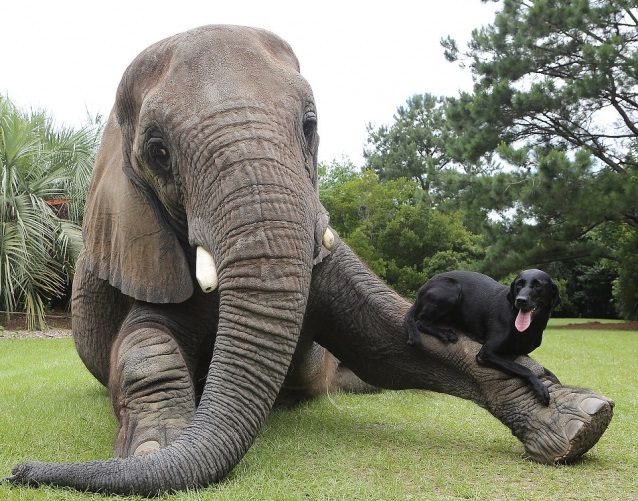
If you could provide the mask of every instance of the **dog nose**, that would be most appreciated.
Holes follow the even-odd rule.
[[[523,308],[527,306],[528,304],[528,298],[526,297],[519,296],[515,299],[515,303],[516,307],[521,308]]]

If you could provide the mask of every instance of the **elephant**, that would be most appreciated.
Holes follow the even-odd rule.
[[[549,407],[540,405],[525,381],[475,363],[481,345],[462,335],[453,346],[423,334],[419,348],[409,346],[402,319],[411,306],[366,267],[329,224],[329,216],[319,201],[317,165],[318,140],[316,103],[290,46],[275,34],[256,28],[212,24],[172,36],[145,49],[124,72],[97,154],[86,204],[83,248],[76,267],[72,299],[72,328],[77,352],[89,371],[109,390],[118,425],[113,459],[73,463],[28,462],[14,468],[8,480],[14,484],[68,486],[82,491],[149,496],[207,486],[222,479],[247,452],[273,406],[336,391],[423,389],[452,395],[475,402],[505,424],[522,443],[527,457],[542,463],[571,462],[594,446],[612,419],[614,401],[590,390],[563,386],[552,373],[527,356],[516,359],[537,375],[552,395]]]

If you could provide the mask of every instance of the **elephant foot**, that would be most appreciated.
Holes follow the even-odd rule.
[[[575,461],[595,445],[605,431],[613,416],[614,402],[608,398],[583,389],[564,386],[546,380],[550,393],[550,403],[547,408],[536,403],[526,416],[526,420],[511,426],[513,434],[524,444],[526,457],[536,462],[545,464],[568,463]]]
[[[120,416],[121,422],[116,435],[114,450],[114,457],[124,458],[130,456],[145,455],[167,446],[177,438],[189,422],[186,420],[171,419],[171,423],[163,422],[157,419],[149,419],[145,415],[140,421],[136,416],[131,419],[131,416]]]
[[[195,393],[189,372],[177,344],[173,338],[163,330],[147,326],[121,335],[114,346],[109,384],[114,410],[119,422],[113,456],[122,458],[134,455],[144,455],[166,446],[177,438],[193,417],[195,409]]]
[[[330,392],[338,391],[347,393],[368,394],[378,393],[382,390],[378,387],[369,384],[363,381],[350,370],[342,364],[340,362],[335,373]]]
[[[302,402],[336,392],[359,393],[378,393],[381,389],[366,383],[346,367],[328,350],[316,343],[312,343],[308,349],[297,352],[290,367],[285,381],[274,404],[276,408],[290,408]]]
[[[141,455],[149,454],[161,448],[161,444],[154,440],[150,440],[139,445],[135,450],[133,454],[134,456]]]

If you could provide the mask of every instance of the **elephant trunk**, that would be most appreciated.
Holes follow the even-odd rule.
[[[315,248],[315,218],[298,191],[270,188],[258,198],[257,206],[235,210],[257,212],[266,216],[253,224],[222,226],[225,230],[216,234],[218,244],[202,235],[198,243],[209,248],[218,262],[220,304],[218,329],[213,356],[203,394],[192,422],[175,441],[165,448],[145,456],[67,464],[28,463],[15,468],[12,480],[22,483],[44,483],[97,492],[150,495],[208,485],[223,478],[241,459],[253,442],[274,402],[285,377],[297,343],[306,306]],[[276,210],[267,206],[274,198],[280,203],[297,204],[297,210]],[[204,227],[195,223],[193,236]],[[289,215],[294,213],[300,216],[294,222]],[[274,212],[280,212],[274,221]]]

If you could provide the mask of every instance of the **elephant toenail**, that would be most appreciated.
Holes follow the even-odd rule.
[[[133,454],[134,456],[150,454],[150,453],[160,449],[160,444],[156,441],[148,441],[139,445],[135,450]]]
[[[581,408],[586,412],[591,415],[593,415],[601,409],[605,405],[605,401],[595,398],[587,398],[580,404]]]
[[[565,429],[566,435],[570,441],[578,434],[585,424],[584,422],[577,420],[572,420],[567,423]]]

